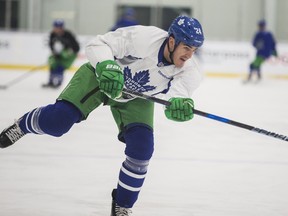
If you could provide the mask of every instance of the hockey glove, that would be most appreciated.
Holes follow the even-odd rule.
[[[194,115],[193,113],[194,103],[192,99],[188,98],[172,98],[168,101],[171,102],[171,105],[167,106],[166,105],[165,114],[168,119],[180,122],[187,121],[192,119]]]
[[[118,97],[121,96],[123,87],[124,85],[124,76],[120,67],[115,61],[110,60],[106,60],[96,65],[96,75],[99,82],[99,86],[100,90],[104,92],[106,94],[113,99]]]
[[[65,49],[61,51],[60,56],[62,59],[69,59],[72,55],[73,57],[73,53],[74,54],[72,49]]]

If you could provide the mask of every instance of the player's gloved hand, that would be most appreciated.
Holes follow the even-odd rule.
[[[73,54],[73,50],[71,49],[65,49],[61,51],[60,56],[62,59],[66,59],[70,58]]]
[[[122,72],[121,67],[114,61],[110,60],[106,60],[106,61],[101,62],[96,65],[96,75],[99,82],[99,86],[100,90],[104,92],[106,94],[113,99],[121,96],[123,87],[124,85],[124,76]]]
[[[185,121],[190,120],[193,118],[194,114],[193,112],[194,104],[193,100],[190,98],[172,98],[168,101],[171,102],[171,105],[167,106],[166,105],[165,114],[168,119],[176,121],[181,122]]]

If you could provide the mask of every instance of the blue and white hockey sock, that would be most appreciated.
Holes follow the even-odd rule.
[[[23,132],[26,133],[43,134],[45,133],[41,130],[41,129],[38,122],[39,122],[39,116],[41,112],[42,107],[39,107],[25,114],[20,120],[19,125]]]
[[[119,206],[127,208],[132,208],[138,197],[138,195],[144,182],[147,171],[147,169],[149,162],[148,160],[138,160],[128,157],[127,158],[122,164],[122,165],[119,176],[119,180],[117,188],[117,191],[116,202]]]
[[[27,113],[22,117],[20,119],[19,126],[24,133],[47,134],[58,137],[69,131],[73,124],[80,121],[82,117],[81,113],[75,106],[68,102],[62,101],[58,101],[54,104],[51,104],[44,107],[40,107],[33,110]]]

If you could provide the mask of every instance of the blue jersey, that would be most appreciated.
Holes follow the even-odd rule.
[[[276,44],[275,40],[271,32],[265,31],[258,31],[255,35],[253,41],[253,46],[256,48],[257,52],[257,56],[260,56],[266,58],[270,57],[276,50],[275,48]]]
[[[114,31],[119,28],[131,26],[136,25],[138,25],[138,22],[137,21],[132,19],[123,18],[119,20],[118,20],[116,24],[111,28],[111,31]]]

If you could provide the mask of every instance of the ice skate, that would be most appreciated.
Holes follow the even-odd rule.
[[[111,215],[109,216],[132,216],[132,212],[131,209],[127,208],[121,207],[118,205],[117,204],[115,200],[117,191],[116,189],[113,189],[112,194],[112,200]]]
[[[20,129],[19,125],[17,120],[14,124],[7,128],[2,131],[0,135],[0,148],[5,148],[13,144],[17,141],[26,134]]]
[[[59,85],[54,85],[54,84],[49,82],[49,83],[42,84],[42,88],[55,88],[55,89],[60,87],[60,83]]]

